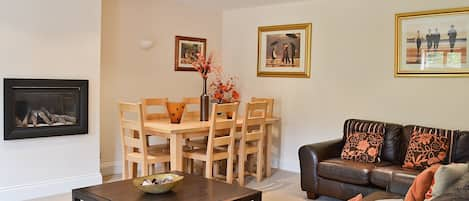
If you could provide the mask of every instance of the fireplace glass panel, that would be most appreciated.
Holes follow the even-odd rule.
[[[75,87],[67,88],[54,88],[14,88],[15,98],[15,109],[16,127],[19,128],[45,127],[52,126],[58,126],[77,125],[79,118],[79,88]]]

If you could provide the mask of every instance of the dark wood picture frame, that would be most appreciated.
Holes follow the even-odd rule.
[[[202,54],[206,57],[206,51],[207,43],[205,38],[200,38],[181,36],[176,36],[175,39],[175,58],[174,63],[175,67],[175,71],[195,71],[197,70],[193,68],[192,69],[191,64],[185,64],[185,65],[180,63],[181,59],[181,53],[180,44],[186,41],[186,42],[191,43],[201,43],[203,47],[201,47]]]

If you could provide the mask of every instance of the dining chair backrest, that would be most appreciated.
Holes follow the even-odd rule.
[[[120,123],[122,146],[122,150],[124,155],[137,152],[141,154],[145,157],[147,153],[147,149],[146,142],[147,138],[143,134],[143,123],[142,104],[138,103],[124,103],[119,103],[120,117]],[[126,117],[129,116],[134,117],[131,119]]]
[[[252,141],[257,141],[263,138],[265,131],[265,123],[267,115],[268,109],[268,103],[264,102],[251,102],[246,104],[245,113],[243,120],[242,130],[241,135],[241,141],[240,139],[241,144]],[[255,129],[249,129],[251,128],[257,128]]]
[[[268,118],[272,118],[273,116],[274,100],[273,98],[260,98],[252,97],[251,100],[251,102],[266,102],[267,104],[267,110],[266,117]]]
[[[168,102],[168,98],[144,98],[142,100],[143,114],[144,120],[155,120],[160,119],[169,118],[166,107],[166,103]],[[159,112],[154,112],[150,111],[153,109],[159,109]]]
[[[186,119],[195,119],[199,118],[200,114],[200,97],[185,97],[184,96],[183,101],[186,105],[186,109],[185,109],[183,118]],[[199,108],[197,109],[193,109],[194,108]],[[191,108],[192,105],[192,109]]]
[[[212,109],[210,124],[209,137],[207,147],[207,155],[211,156],[210,155],[214,148],[224,146],[228,146],[228,151],[232,152],[234,148],[237,118],[238,113],[239,103],[234,103],[220,104],[214,103]],[[218,113],[232,113],[232,119],[218,118]],[[226,135],[218,135],[221,133],[217,131],[224,131],[227,130],[230,132]]]

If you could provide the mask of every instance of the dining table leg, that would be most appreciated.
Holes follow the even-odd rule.
[[[266,141],[265,160],[265,165],[266,177],[270,177],[272,174],[271,166],[272,160],[272,124],[267,124],[269,125],[266,125]]]
[[[172,134],[170,137],[170,161],[171,171],[183,171],[183,139],[182,135],[176,134]]]

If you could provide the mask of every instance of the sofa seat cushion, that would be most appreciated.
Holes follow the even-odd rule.
[[[372,170],[370,176],[370,181],[372,184],[382,188],[387,188],[391,181],[392,175],[393,172],[400,173],[399,175],[407,174],[408,175],[414,176],[419,175],[420,171],[412,169],[402,168],[403,167],[396,165],[391,166],[377,167]]]
[[[370,173],[374,168],[379,167],[391,165],[391,162],[369,163],[364,163],[336,158],[337,159],[333,159],[325,160],[319,163],[318,168],[318,175],[322,177],[337,181],[354,184],[361,185],[365,185],[369,184]]]

